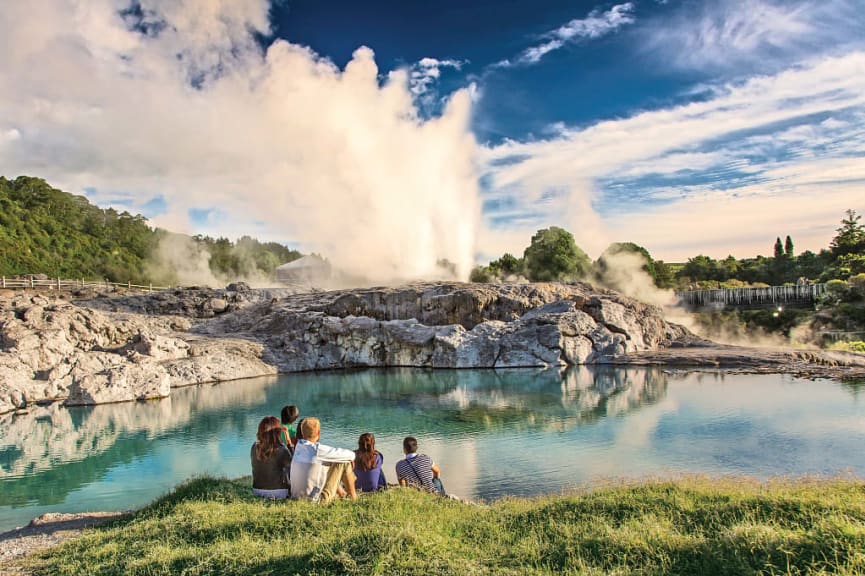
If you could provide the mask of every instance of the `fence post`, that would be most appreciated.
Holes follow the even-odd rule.
[[[61,280],[58,276],[57,281],[57,290],[59,291],[61,288]]]
[[[31,274],[30,279],[30,286],[32,290],[35,286],[34,278]]]
[[[128,280],[127,287],[129,289],[131,289],[131,280]]]
[[[149,292],[152,292],[153,290],[152,282],[150,282],[149,287]]]

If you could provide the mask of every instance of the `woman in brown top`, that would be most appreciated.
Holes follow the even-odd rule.
[[[280,436],[282,428],[279,420],[271,415],[262,419],[258,427],[257,440],[251,447],[251,458],[253,482],[253,494],[262,497],[276,499],[285,499],[289,497],[289,488],[288,475],[290,468],[292,457],[290,450],[283,444]]]

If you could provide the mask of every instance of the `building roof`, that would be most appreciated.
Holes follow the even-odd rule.
[[[276,268],[277,271],[283,271],[316,268],[329,268],[329,263],[317,256],[313,255],[307,255],[293,261],[281,265]]]

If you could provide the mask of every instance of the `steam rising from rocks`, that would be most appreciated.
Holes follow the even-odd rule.
[[[440,115],[426,119],[417,111],[405,69],[380,76],[371,48],[359,47],[343,70],[308,48],[277,39],[264,48],[255,37],[270,34],[266,0],[142,0],[128,6],[112,0],[48,0],[37,4],[13,0],[0,11],[0,34],[9,50],[0,51],[0,133],[16,133],[20,137],[0,142],[0,162],[6,175],[34,174],[67,191],[91,190],[91,198],[138,212],[154,201],[165,208],[154,222],[176,232],[201,232],[215,236],[253,235],[266,240],[299,242],[299,250],[324,254],[338,271],[378,282],[437,276],[441,258],[454,263],[457,277],[466,278],[473,262],[480,208],[475,161],[476,144],[469,128],[471,109],[470,88],[452,93]]]
[[[657,288],[651,276],[642,268],[648,263],[641,253],[626,251],[606,253],[603,256],[606,266],[601,279],[602,284],[606,286],[643,302],[663,307],[673,306],[676,302],[676,297],[673,291]]]

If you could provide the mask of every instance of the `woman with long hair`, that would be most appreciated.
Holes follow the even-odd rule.
[[[383,456],[375,447],[375,436],[371,433],[366,433],[359,435],[358,448],[355,452],[354,469],[356,477],[356,490],[360,492],[372,492],[387,488],[385,476],[382,470]]]
[[[282,442],[281,436],[282,428],[280,420],[273,416],[269,416],[262,419],[258,426],[257,441],[252,445],[250,454],[251,458],[253,482],[253,494],[261,497],[275,499],[287,499],[290,494],[290,484],[288,478],[292,457],[292,453]]]

